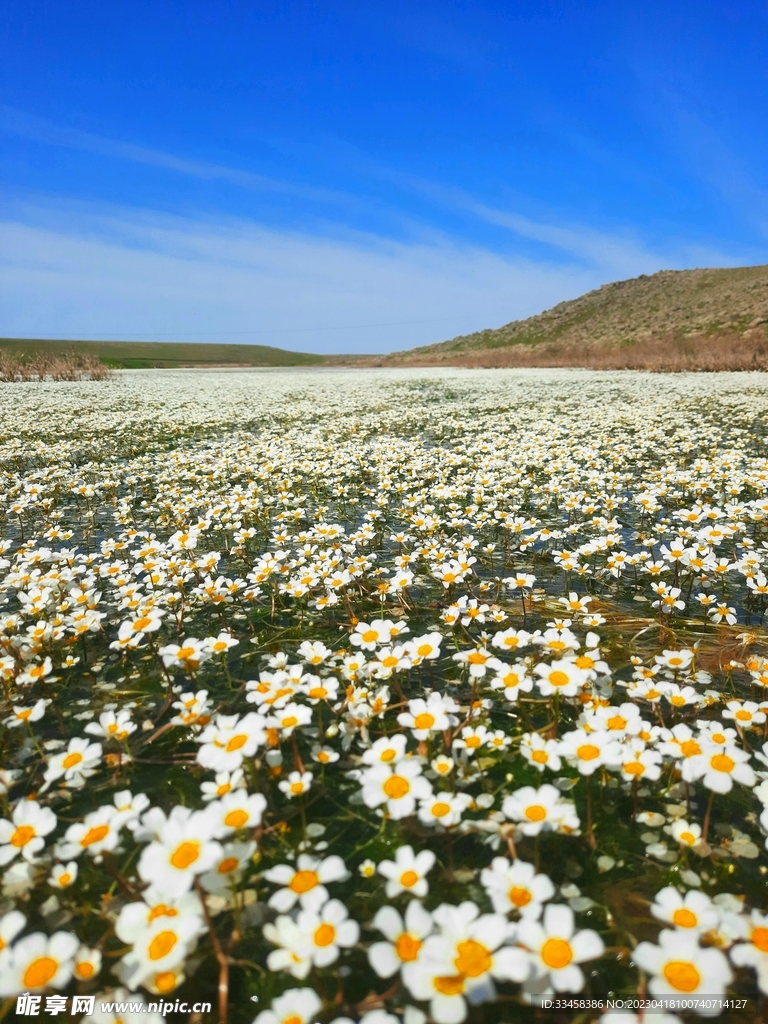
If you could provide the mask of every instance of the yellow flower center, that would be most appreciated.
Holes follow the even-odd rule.
[[[696,756],[701,753],[701,748],[697,741],[690,739],[680,744],[680,749],[683,756],[688,757]]]
[[[314,871],[306,870],[300,870],[295,873],[289,885],[290,890],[298,894],[302,894],[312,889],[319,884],[319,877]]]
[[[157,917],[164,916],[174,917],[178,915],[178,911],[174,908],[162,903],[153,907],[150,912],[148,918],[148,923],[154,921]]]
[[[227,752],[233,752],[243,747],[247,741],[248,738],[246,734],[239,734],[234,736],[227,742],[226,749]]]
[[[155,986],[160,994],[172,991],[177,986],[177,976],[175,971],[167,971],[158,973],[155,978]]]
[[[320,686],[318,687],[314,687],[308,691],[308,696],[312,699],[316,699],[318,700],[323,699],[327,696],[328,692],[326,688]]]
[[[509,900],[515,907],[520,908],[527,905],[532,899],[532,895],[527,888],[514,886],[509,891],[508,896]]]
[[[48,956],[45,956],[34,959],[27,967],[23,976],[23,988],[28,989],[41,988],[45,986],[53,979],[57,972],[59,967],[58,961]]]
[[[322,923],[316,930],[314,934],[314,941],[317,946],[324,947],[331,945],[334,941],[336,936],[336,931],[334,927],[327,923]]]
[[[686,928],[691,928],[696,927],[698,920],[697,916],[693,912],[683,907],[676,910],[672,917],[672,923],[679,927]]]
[[[418,715],[414,719],[415,728],[422,730],[430,729],[434,725],[435,721],[434,716],[428,713],[422,713]]]
[[[626,728],[627,723],[626,719],[619,715],[613,715],[606,723],[610,730],[621,730]]]
[[[221,861],[217,869],[218,873],[225,874],[232,872],[237,868],[239,863],[238,858],[234,857],[228,857]]]
[[[638,776],[642,775],[645,770],[645,766],[639,760],[625,764],[622,769],[628,774]]]
[[[109,825],[102,825],[91,828],[83,837],[80,841],[80,846],[87,847],[101,841],[109,832]]]
[[[536,822],[543,821],[547,816],[546,808],[541,805],[530,805],[525,810],[525,816],[531,821]]]
[[[417,654],[421,657],[426,657],[431,653],[433,648],[430,644],[421,644],[417,649]]]
[[[63,768],[67,770],[75,766],[83,760],[82,754],[78,752],[72,752],[65,757],[62,763]]]
[[[751,940],[754,946],[758,948],[761,952],[768,953],[768,927],[758,927],[753,929],[751,935]]]
[[[18,848],[22,848],[35,837],[35,828],[29,825],[22,825],[17,827],[10,839],[10,845]]]
[[[721,753],[713,756],[710,760],[710,766],[717,771],[725,773],[729,773],[735,768],[735,763],[733,759],[727,755]]]
[[[432,810],[433,817],[442,817],[450,813],[451,808],[449,804],[444,802],[439,801],[433,805]]]
[[[693,963],[686,961],[668,961],[663,968],[663,974],[668,983],[675,989],[682,992],[693,992],[698,988],[701,978],[699,971]]]
[[[183,841],[176,849],[170,857],[170,864],[174,867],[180,870],[185,870],[199,858],[200,854],[200,843],[196,841]]]
[[[395,774],[389,777],[385,782],[383,786],[383,790],[387,797],[391,799],[401,799],[410,792],[410,783],[406,778]]]
[[[577,750],[577,756],[584,761],[590,761],[598,757],[600,753],[600,749],[596,746],[592,744],[582,744]]]
[[[687,844],[688,845],[693,846],[696,842],[696,838],[692,832],[688,831],[682,831],[679,836],[679,840]]]
[[[72,875],[68,872],[64,872],[58,877],[58,882],[60,886],[65,887],[69,885],[72,880]]]
[[[283,719],[281,724],[283,728],[293,728],[298,725],[298,720],[296,716],[288,716]]]
[[[439,976],[434,978],[433,985],[438,993],[449,996],[461,995],[464,991],[464,977],[461,975],[453,976]]]
[[[555,970],[564,968],[570,964],[573,958],[573,952],[570,943],[563,939],[559,938],[548,938],[540,950],[540,955],[543,962],[550,968]]]
[[[229,812],[225,817],[224,824],[228,827],[238,829],[242,828],[248,820],[248,813],[244,810],[239,808]]]
[[[75,973],[77,977],[84,979],[88,979],[92,977],[94,973],[94,968],[93,964],[87,961],[85,961],[75,965]]]
[[[531,759],[536,763],[540,764],[544,764],[548,761],[548,757],[547,753],[543,750],[536,750],[532,752]]]
[[[368,629],[362,634],[362,638],[365,643],[371,643],[376,640],[378,635],[376,630]]]
[[[408,870],[401,875],[400,884],[405,888],[412,888],[419,880],[419,876],[414,870]]]
[[[752,714],[748,711],[741,709],[735,713],[735,718],[741,721],[748,721],[752,719]]]
[[[458,955],[453,961],[459,974],[465,977],[478,977],[490,971],[492,965],[492,961],[489,951],[485,946],[473,939],[468,939],[456,945]]]
[[[560,670],[555,670],[549,674],[548,678],[551,685],[555,687],[561,687],[567,685],[570,680],[568,674]]]
[[[397,955],[401,961],[409,962],[417,959],[420,949],[422,945],[422,941],[407,933],[404,933],[399,936],[394,945]]]
[[[157,934],[152,940],[149,946],[148,951],[149,959],[154,961],[162,959],[170,953],[178,941],[178,937],[176,933],[170,930],[166,930]]]

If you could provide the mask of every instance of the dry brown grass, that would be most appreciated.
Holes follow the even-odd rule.
[[[30,354],[10,352],[6,350],[0,350],[0,382],[47,381],[100,380],[108,379],[112,374],[111,369],[94,356],[87,353],[80,354],[66,353],[44,354],[36,351]]]
[[[713,337],[661,338],[624,346],[585,347],[577,344],[536,346],[516,345],[456,354],[445,353],[442,357],[411,358],[401,361],[410,365],[445,365],[484,368],[511,367],[565,367],[599,369],[628,369],[655,372],[768,370],[768,338],[761,332],[755,338],[737,334],[723,334]]]

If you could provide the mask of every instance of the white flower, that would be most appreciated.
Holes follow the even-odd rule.
[[[545,909],[542,923],[531,919],[523,919],[518,926],[517,940],[528,952],[536,977],[548,976],[550,984],[555,991],[580,991],[584,983],[584,976],[578,964],[602,956],[604,949],[603,941],[597,933],[591,930],[575,931],[574,914],[570,907],[559,904],[548,904]]]
[[[245,789],[240,789],[226,794],[221,800],[209,803],[209,812],[215,817],[216,825],[214,835],[217,839],[244,828],[256,828],[261,822],[263,813],[267,806],[266,798],[260,793],[249,795]]]
[[[97,723],[89,723],[85,728],[85,732],[106,739],[112,739],[122,742],[137,729],[137,725],[131,721],[130,711],[123,711],[116,713],[112,711],[106,711],[101,714]]]
[[[69,742],[67,750],[54,755],[50,759],[44,775],[46,787],[53,781],[63,776],[66,781],[77,787],[82,786],[86,777],[92,776],[102,757],[102,748],[100,743],[90,743],[86,738],[72,738]]]
[[[250,712],[241,718],[236,715],[231,716],[217,715],[215,721],[204,729],[197,740],[201,745],[197,755],[197,760],[202,766],[217,772],[227,771],[232,772],[241,767],[244,758],[253,756],[257,749],[266,741],[265,722],[263,716],[255,712]]]
[[[293,799],[303,795],[310,790],[313,780],[312,773],[307,771],[302,772],[294,771],[288,774],[287,779],[278,783],[278,787],[289,799]]]
[[[720,916],[717,909],[707,895],[695,889],[690,891],[683,896],[674,886],[666,886],[657,893],[650,909],[654,917],[681,929],[694,929],[701,932],[708,931],[716,926]]]
[[[730,949],[730,958],[736,966],[753,966],[757,973],[758,986],[763,994],[768,994],[768,916],[753,909],[748,920],[748,941],[734,946]]]
[[[61,858],[78,857],[86,850],[91,856],[98,857],[106,851],[112,851],[118,846],[120,831],[127,818],[112,805],[105,805],[86,815],[83,821],[69,826],[58,850]]]
[[[584,670],[577,667],[572,660],[556,660],[549,664],[538,664],[534,670],[538,678],[537,683],[541,696],[550,696],[556,693],[569,697],[577,695],[589,678],[588,673]]]
[[[565,813],[571,811],[573,807],[572,803],[563,801],[559,789],[546,783],[537,789],[533,787],[522,787],[506,797],[502,805],[503,814],[511,820],[519,823],[520,831],[527,836],[536,836],[544,829],[555,829]]]
[[[22,931],[26,924],[26,916],[19,911],[15,910],[11,910],[3,914],[0,918],[0,953],[8,948],[18,934]]]
[[[0,866],[7,864],[20,853],[28,861],[32,861],[45,845],[44,837],[55,829],[57,822],[56,815],[48,808],[43,808],[34,800],[23,799],[18,801],[11,815],[11,820],[0,819]]]
[[[375,808],[385,803],[388,814],[394,819],[401,819],[414,813],[417,799],[427,799],[431,794],[432,788],[428,780],[423,777],[421,765],[416,761],[404,759],[398,762],[391,768],[384,764],[368,769],[361,778],[363,800],[367,807]]]
[[[192,888],[194,876],[209,870],[219,861],[222,855],[222,847],[212,839],[216,826],[216,818],[207,811],[192,812],[185,820],[170,818],[160,827],[159,838],[143,850],[138,865],[138,872],[142,879],[160,887],[172,897],[180,895]]]
[[[537,873],[533,865],[521,860],[510,861],[504,857],[494,857],[490,867],[481,871],[481,883],[486,890],[496,913],[519,912],[522,917],[539,918],[545,902],[552,898],[555,892],[555,888],[550,878],[545,874]]]
[[[257,1015],[253,1024],[314,1024],[323,1004],[315,992],[309,988],[288,990],[273,1000],[270,1009],[263,1011]]]
[[[588,732],[582,729],[577,729],[563,734],[560,743],[560,753],[572,764],[576,766],[580,774],[591,775],[602,765],[615,766],[621,759],[621,748],[608,731],[600,731]]]
[[[50,937],[38,932],[24,937],[3,954],[0,976],[0,997],[14,996],[22,992],[38,992],[48,988],[61,989],[67,985],[72,975],[74,955],[80,944],[77,936],[59,930]]]
[[[545,740],[539,733],[524,733],[521,739],[520,751],[524,758],[541,772],[547,767],[554,771],[559,771],[562,762],[559,753],[559,742],[554,739]]]
[[[206,891],[213,894],[225,894],[231,891],[232,887],[240,882],[243,870],[253,855],[256,849],[256,842],[251,841],[242,843],[235,842],[224,845],[221,858],[211,870],[201,875],[200,880],[201,884]]]
[[[702,753],[686,759],[682,767],[683,778],[690,782],[701,778],[704,786],[717,793],[726,793],[731,791],[734,781],[749,787],[754,786],[757,780],[755,773],[749,764],[749,754],[734,746],[722,747],[713,745],[704,749]]]
[[[76,861],[70,861],[66,864],[55,864],[47,881],[52,887],[63,889],[68,887],[73,884],[77,877],[78,871],[78,866]]]
[[[444,827],[448,827],[458,824],[461,820],[462,813],[474,802],[471,797],[466,794],[452,794],[442,791],[434,794],[426,800],[421,801],[418,813],[419,820],[428,825],[440,825]]]
[[[432,932],[433,924],[431,915],[426,911],[418,900],[412,900],[406,909],[405,921],[395,909],[389,906],[380,907],[371,923],[390,941],[373,943],[368,950],[368,960],[377,975],[382,978],[390,978],[405,964],[417,960],[423,945],[424,939]]]
[[[363,752],[362,759],[365,765],[394,764],[406,757],[406,737],[402,734],[396,734],[390,737],[383,737],[378,740],[369,748]]]
[[[395,860],[383,860],[378,866],[378,872],[388,879],[386,886],[386,895],[390,899],[405,891],[417,897],[424,897],[429,889],[426,876],[434,865],[436,859],[435,854],[428,850],[422,850],[416,855],[409,844],[398,848],[395,852]]]
[[[648,942],[640,942],[633,952],[633,959],[642,969],[653,975],[649,983],[649,991],[654,996],[703,994],[714,997],[721,996],[732,979],[732,973],[725,956],[716,948],[703,949],[699,946],[698,935],[695,931],[687,932],[677,929],[665,929],[660,932],[658,946]],[[693,1011],[701,1015],[714,1015],[720,1012],[718,1007],[694,1007]]]
[[[457,711],[458,707],[452,698],[443,696],[436,692],[431,692],[426,701],[419,698],[408,701],[409,711],[398,714],[398,723],[412,730],[414,737],[420,740],[427,739],[432,732],[443,732],[456,720],[448,713]]]
[[[321,860],[301,853],[297,860],[295,868],[288,865],[279,865],[266,871],[264,876],[267,881],[280,884],[283,888],[279,889],[270,897],[269,906],[281,912],[290,911],[298,901],[303,909],[317,910],[329,899],[326,883],[346,880],[350,876],[341,857],[334,855]]]

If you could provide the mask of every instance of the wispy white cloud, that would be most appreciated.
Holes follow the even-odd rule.
[[[583,269],[502,257],[479,248],[444,240],[441,244],[403,243],[360,234],[331,238],[270,230],[245,221],[198,220],[113,208],[25,206],[0,224],[0,334],[7,336],[102,337],[158,337],[191,340],[250,341],[324,352],[360,351],[381,352],[427,343],[527,315],[600,284],[599,276]]]

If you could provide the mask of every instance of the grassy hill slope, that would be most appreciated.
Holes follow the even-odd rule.
[[[744,361],[763,363],[768,335],[768,265],[738,268],[667,271],[605,285],[574,300],[565,301],[538,315],[441,343],[394,354],[390,359],[399,363],[460,363],[469,365],[630,365],[657,360],[712,363],[701,368],[717,368],[729,360],[739,369]]]
[[[0,350],[5,350],[16,356],[87,354],[94,356],[109,366],[116,368],[162,368],[208,366],[302,366],[318,365],[324,363],[323,356],[284,350],[268,346],[254,345],[202,343],[87,341],[59,341],[40,339],[16,339],[0,338]]]

